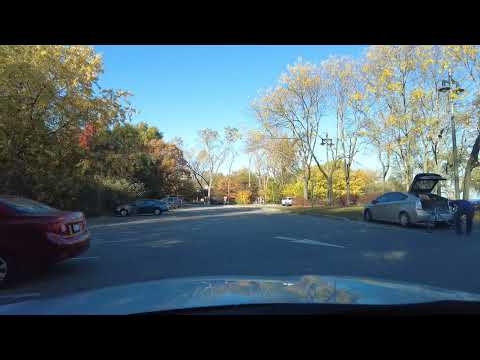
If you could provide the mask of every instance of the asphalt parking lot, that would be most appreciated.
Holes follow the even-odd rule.
[[[32,276],[11,288],[0,290],[0,303],[18,299],[48,297],[86,290],[165,278],[222,275],[278,276],[313,274],[357,276],[429,285],[450,289],[480,293],[480,279],[473,275],[477,272],[480,253],[480,238],[478,228],[469,236],[458,236],[449,228],[439,228],[430,233],[421,227],[405,229],[394,225],[360,222],[286,213],[275,208],[228,206],[211,206],[179,209],[160,216],[108,217],[89,220],[89,226],[92,237],[90,250],[78,257],[55,265],[46,271]]]

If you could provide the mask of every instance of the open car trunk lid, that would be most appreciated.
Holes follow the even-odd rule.
[[[447,180],[441,176],[437,174],[431,173],[420,173],[415,176],[410,186],[409,191],[410,193],[425,194],[431,193],[431,192],[438,182],[442,180]]]

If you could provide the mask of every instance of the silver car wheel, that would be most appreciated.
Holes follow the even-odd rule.
[[[8,270],[8,264],[5,258],[0,257],[0,283],[6,279],[7,278]]]
[[[124,209],[122,209],[120,213],[122,217],[123,216],[124,217],[128,215],[128,211]]]
[[[405,227],[409,225],[409,218],[407,213],[402,212],[399,218],[401,226]]]
[[[159,209],[155,209],[154,212],[154,214],[158,216],[159,214],[160,216],[161,212]]]

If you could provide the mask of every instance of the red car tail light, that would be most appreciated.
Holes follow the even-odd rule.
[[[58,223],[53,223],[48,225],[48,232],[61,235],[68,235],[69,233],[68,228],[64,223],[60,222]]]

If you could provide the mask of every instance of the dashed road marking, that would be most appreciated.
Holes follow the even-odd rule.
[[[274,238],[285,240],[287,240],[294,241],[299,239],[297,239],[288,237],[282,236],[275,236]]]
[[[275,236],[275,238],[285,240],[287,240],[291,242],[298,243],[313,245],[324,246],[340,248],[346,248],[343,246],[337,245],[309,239],[303,238],[305,239],[298,239],[289,237],[281,236]]]
[[[297,243],[302,243],[311,245],[315,245],[340,248],[345,248],[344,246],[336,245],[328,243],[312,240],[307,239],[303,239],[301,240],[291,241]]]

